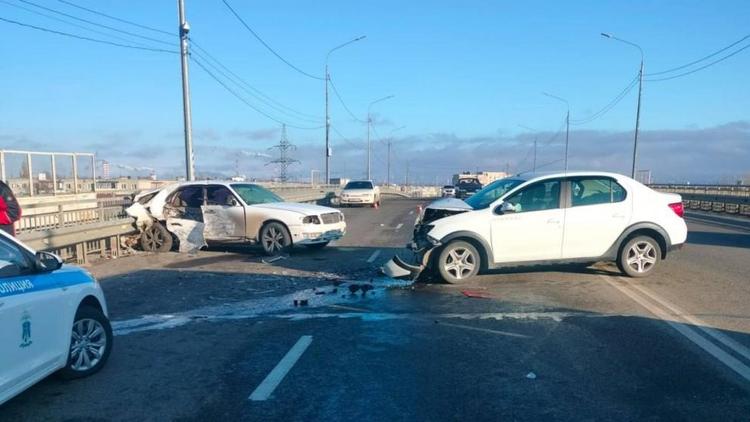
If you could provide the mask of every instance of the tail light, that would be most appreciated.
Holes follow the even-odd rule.
[[[682,202],[678,202],[676,203],[672,203],[668,205],[676,215],[683,219],[684,215],[684,207]]]

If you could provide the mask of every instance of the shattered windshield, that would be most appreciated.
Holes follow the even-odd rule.
[[[284,202],[282,198],[270,191],[258,185],[250,184],[232,184],[231,186],[234,190],[242,199],[246,204],[250,205],[268,203]]]
[[[492,203],[510,190],[524,182],[524,180],[516,179],[501,179],[491,183],[464,201],[475,210],[487,208]]]

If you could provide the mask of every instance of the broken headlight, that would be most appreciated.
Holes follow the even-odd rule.
[[[321,224],[319,217],[317,215],[313,215],[311,216],[307,216],[302,218],[302,223],[305,224]]]

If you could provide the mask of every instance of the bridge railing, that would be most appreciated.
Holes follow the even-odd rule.
[[[684,206],[688,209],[737,215],[750,216],[750,186],[742,185],[681,185],[669,184],[663,185],[659,184],[657,185],[650,185],[653,189],[664,192],[677,193],[682,196]]]

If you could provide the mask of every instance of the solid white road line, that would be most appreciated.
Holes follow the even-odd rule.
[[[626,287],[612,281],[607,276],[600,276],[603,280],[629,297],[634,301],[665,322],[678,332],[728,367],[750,382],[750,367],[749,367],[702,336],[695,330],[682,323],[672,321],[670,315],[651,303],[645,298],[632,291]]]
[[[683,319],[732,350],[746,359],[750,360],[750,350],[716,329],[711,327],[705,322],[687,313],[675,305],[660,297],[645,287],[632,284],[631,286],[639,291],[646,296],[673,312],[675,316],[679,316]]]
[[[403,228],[403,223],[399,223],[395,228],[395,230],[399,230],[402,226]]]
[[[254,401],[262,401],[267,400],[293,366],[312,342],[313,336],[306,335],[301,337],[297,342],[247,399]]]
[[[375,250],[367,260],[368,263],[372,263],[376,260],[379,255],[381,251],[379,250]]]

